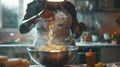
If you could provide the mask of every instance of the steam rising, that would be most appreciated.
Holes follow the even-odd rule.
[[[72,23],[72,18],[70,14],[65,10],[58,10],[54,12],[53,11],[55,18],[54,22],[55,20],[53,27],[54,25],[53,29],[54,27],[53,32],[52,44],[57,45],[64,45],[63,41],[69,37],[70,35],[70,27]],[[50,38],[49,37],[49,30],[50,32],[49,27],[51,21],[48,21],[44,19],[43,19],[39,21],[40,22],[35,25],[37,25],[38,35],[37,37],[39,38],[36,38],[40,40],[36,40],[39,42],[36,44],[40,45],[48,45],[48,42]],[[33,43],[35,44],[37,43]]]

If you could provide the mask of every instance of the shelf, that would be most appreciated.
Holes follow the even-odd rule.
[[[76,0],[75,2],[75,6],[78,12],[80,12],[86,14],[90,14],[102,12],[120,12],[120,7],[119,3],[117,3],[118,7],[119,8],[116,8],[115,3],[116,2],[120,2],[119,0],[118,1],[110,0]],[[90,11],[91,10],[93,11]]]
[[[110,12],[120,12],[120,10],[103,10],[91,11],[78,11],[77,9],[77,12],[79,12],[83,14],[93,14],[97,13]]]

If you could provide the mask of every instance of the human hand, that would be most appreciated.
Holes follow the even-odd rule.
[[[42,18],[49,21],[55,20],[54,12],[48,9],[45,9],[41,11],[38,15],[39,18]]]

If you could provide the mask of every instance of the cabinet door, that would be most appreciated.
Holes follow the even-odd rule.
[[[14,48],[7,48],[1,47],[0,50],[0,55],[7,56],[10,58],[14,57]]]
[[[14,51],[15,57],[16,58],[20,58],[29,59],[30,61],[30,58],[26,49],[26,47],[21,47],[23,48],[15,48],[15,53]]]
[[[85,53],[89,51],[89,49],[93,49],[91,50],[96,53],[97,58],[96,59],[96,63],[100,61],[100,48],[94,47],[79,47],[78,51],[79,61],[80,64],[86,64],[86,62]]]
[[[120,61],[120,47],[106,47],[108,48],[103,47],[102,49],[101,47],[101,61],[105,63],[117,62]]]

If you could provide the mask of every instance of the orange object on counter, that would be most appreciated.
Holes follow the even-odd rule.
[[[85,57],[86,55],[87,66],[85,67],[95,67],[96,55],[96,53],[91,51],[93,50],[91,49],[88,50],[90,51],[86,52]]]
[[[9,60],[8,58],[8,62],[4,65],[7,67],[29,67],[29,61],[27,59],[17,58],[10,58]]]
[[[29,67],[29,61],[27,59],[17,58],[9,58],[6,56],[0,56],[0,67],[2,66],[3,67]]]

